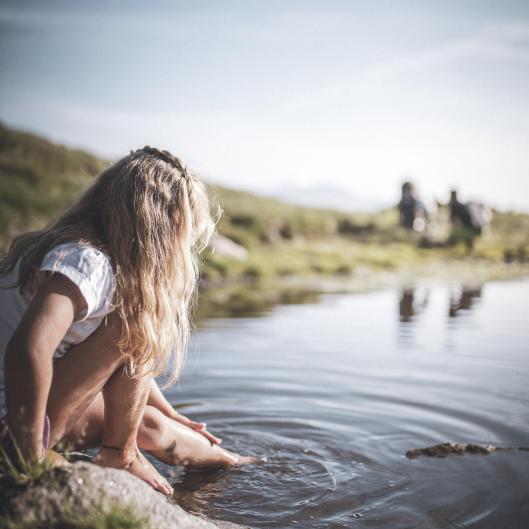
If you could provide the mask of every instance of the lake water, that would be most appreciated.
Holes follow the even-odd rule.
[[[188,405],[181,411],[208,424],[209,430],[223,438],[226,448],[268,458],[267,463],[230,471],[178,475],[176,479],[177,498],[187,509],[258,528],[463,528],[520,529],[529,527],[529,452],[507,452],[410,460],[404,456],[407,450],[448,441],[486,443],[506,447],[529,446],[529,280],[485,284],[481,289],[465,289],[452,285],[352,294],[324,295],[314,304],[280,306],[259,317],[207,320],[193,341],[182,386],[170,392],[172,402]]]

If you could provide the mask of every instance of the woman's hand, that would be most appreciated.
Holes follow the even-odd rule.
[[[206,423],[202,423],[196,422],[181,414],[173,410],[170,416],[172,419],[194,430],[202,435],[212,443],[212,444],[219,445],[223,442],[221,439],[208,432],[206,428]]]
[[[220,445],[222,441],[211,433],[207,431],[205,423],[196,422],[178,413],[167,400],[158,386],[154,378],[151,382],[150,390],[147,404],[155,407],[168,417],[188,427],[204,436],[213,445]]]

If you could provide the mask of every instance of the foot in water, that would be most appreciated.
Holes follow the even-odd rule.
[[[257,457],[253,456],[242,456],[238,454],[231,452],[227,450],[224,450],[228,456],[234,458],[233,463],[229,466],[241,466],[251,464],[255,464],[263,462],[263,460]]]
[[[138,443],[142,448],[167,465],[182,466],[191,470],[207,470],[233,467],[259,462],[258,458],[241,456],[224,449],[217,444],[213,443],[194,429],[170,419],[158,412],[151,412],[148,418],[143,420],[138,436]]]
[[[103,467],[117,468],[126,470],[132,474],[146,482],[161,493],[168,495],[172,495],[174,491],[167,480],[163,477],[145,457],[137,447],[131,450],[127,453],[113,449],[103,448],[103,446],[93,462]]]
[[[151,454],[166,464],[182,466],[191,471],[203,471],[235,467],[250,464],[260,463],[260,459],[250,456],[242,456],[219,447],[218,445],[209,445],[200,450],[195,449],[190,451],[182,450],[182,447],[173,442],[163,451],[150,451]]]

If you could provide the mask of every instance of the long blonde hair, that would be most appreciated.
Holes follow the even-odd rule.
[[[24,286],[33,280],[45,254],[53,247],[65,241],[76,241],[96,246],[110,257],[114,271],[116,286],[113,302],[114,309],[122,323],[122,335],[117,345],[132,376],[138,376],[147,371],[156,376],[170,369],[169,384],[176,380],[182,368],[190,333],[190,310],[192,306],[198,278],[198,255],[206,247],[215,227],[205,186],[171,153],[146,146],[131,153],[101,173],[92,185],[73,206],[56,221],[42,230],[23,234],[14,239],[7,253],[0,262],[0,277],[8,273],[20,260],[20,272],[16,286]]]

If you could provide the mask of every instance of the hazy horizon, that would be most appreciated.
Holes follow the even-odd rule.
[[[463,200],[475,199],[502,209],[529,210],[529,6],[522,2],[398,2],[361,3],[357,2],[195,2],[97,2],[87,4],[62,1],[0,2],[0,58],[2,69],[0,120],[13,127],[30,130],[67,145],[82,147],[103,156],[116,157],[146,143],[161,145],[181,155],[193,168],[220,184],[272,195],[314,193],[327,189],[330,199],[376,205],[396,202],[402,180],[413,179],[423,199],[447,201],[450,188],[457,187]]]

